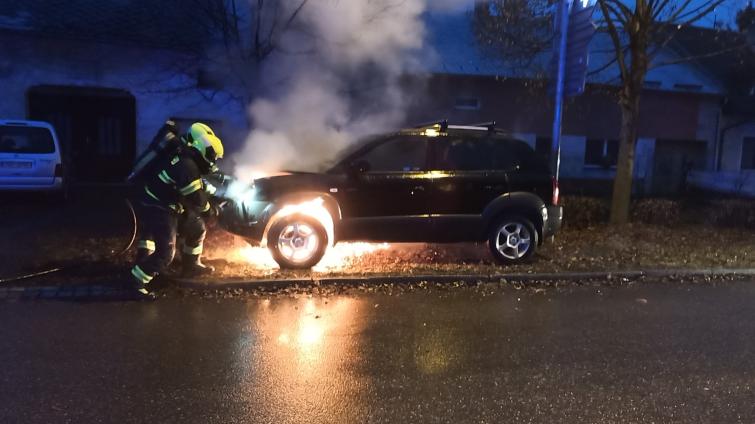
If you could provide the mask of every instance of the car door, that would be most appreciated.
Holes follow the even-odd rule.
[[[506,152],[498,157],[502,158],[497,165],[500,170],[505,172],[509,185],[509,191],[514,192],[524,192],[536,194],[545,202],[551,201],[553,193],[553,184],[547,163],[539,158],[533,149],[524,142],[516,140],[506,140],[500,144],[500,149]]]
[[[430,178],[426,171],[428,146],[426,137],[399,135],[379,142],[354,157],[350,158],[353,170],[349,172],[344,186],[338,196],[342,212],[342,238],[349,239],[384,241],[423,241],[430,229],[429,214],[429,190]]]
[[[496,153],[491,139],[479,136],[449,136],[438,139],[432,151],[431,175],[433,176],[431,186],[430,206],[433,229],[437,241],[460,241],[469,240],[482,231],[482,212],[491,201],[507,191],[508,187],[506,172],[496,169]]]

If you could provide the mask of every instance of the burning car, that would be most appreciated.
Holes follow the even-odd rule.
[[[558,204],[558,186],[545,161],[539,158],[528,144],[490,126],[455,126],[440,122],[367,139],[343,154],[330,169],[321,173],[293,172],[257,179],[250,185],[230,184],[222,195],[225,200],[221,209],[220,223],[227,230],[243,237],[251,243],[268,247],[274,259],[282,268],[305,269],[317,264],[331,245],[343,241],[408,242],[487,242],[493,256],[502,263],[513,264],[529,260],[543,240],[560,230],[563,209]]]

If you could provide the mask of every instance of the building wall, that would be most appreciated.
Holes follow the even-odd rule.
[[[706,141],[706,159],[705,170],[714,170],[716,166],[716,145],[721,123],[721,109],[720,104],[714,97],[706,101],[700,102],[698,117],[698,128],[695,140]]]
[[[551,132],[553,112],[553,102],[543,82],[518,79],[460,75],[436,75],[429,77],[424,95],[416,100],[408,119],[415,122],[446,118],[453,122],[466,123],[495,120],[501,127],[517,133],[535,133],[541,136],[548,136]],[[640,137],[682,140],[700,140],[699,136],[715,139],[715,112],[718,107],[718,96],[707,94],[651,90],[646,90],[643,94],[640,109]],[[564,113],[563,129],[566,134],[580,134],[590,138],[618,138],[621,122],[621,115],[616,99],[616,88],[600,86],[588,86],[584,94],[567,100]],[[463,109],[455,107],[456,100],[461,97],[479,98],[479,107]]]
[[[125,89],[136,98],[136,143],[137,151],[144,149],[165,118],[172,116],[216,120],[231,137],[227,137],[231,148],[234,140],[246,134],[245,108],[227,93],[196,89],[196,74],[194,70],[180,67],[180,63],[189,63],[186,56],[174,52],[126,46],[117,46],[77,41],[46,39],[4,32],[0,37],[0,84],[3,88],[3,95],[0,99],[0,118],[25,119],[27,115],[27,89],[39,85],[52,85]]]
[[[755,117],[751,122],[735,126],[738,122],[746,122],[742,116],[725,121],[722,127],[723,141],[721,151],[721,165],[720,170],[727,172],[741,171],[742,151],[743,140],[747,137],[755,137]],[[729,129],[727,129],[728,126],[733,126]]]
[[[443,75],[431,77],[427,84],[428,90],[423,99],[412,106],[407,122],[423,122],[446,118],[453,123],[466,124],[495,121],[498,127],[508,130],[534,146],[536,138],[551,137],[553,113],[553,103],[542,84],[521,80],[488,77]],[[635,159],[636,192],[651,193],[653,188],[656,140],[672,141],[693,144],[699,142],[705,143],[706,155],[704,169],[714,169],[717,133],[720,127],[720,101],[718,96],[707,94],[645,90],[641,103],[639,136]],[[566,105],[562,130],[561,176],[566,179],[585,180],[612,180],[615,174],[615,168],[585,165],[585,147],[587,138],[618,140],[621,122],[621,114],[612,89],[603,87],[588,87],[584,95],[569,100]],[[478,108],[457,107],[456,98],[479,98]]]
[[[731,194],[738,196],[755,197],[755,170],[747,169],[742,169],[742,163],[743,143],[746,138],[755,138],[755,116],[724,116],[720,121],[720,156],[716,159],[718,163],[709,172],[691,172],[688,181],[690,185],[705,190]]]

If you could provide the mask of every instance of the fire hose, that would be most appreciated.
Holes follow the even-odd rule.
[[[135,211],[132,204],[129,199],[123,199],[131,215],[132,221],[132,234],[126,246],[119,251],[110,255],[105,256],[103,259],[112,259],[126,254],[132,247],[137,235],[138,229],[138,225]],[[73,268],[80,265],[70,265],[66,266],[55,267],[41,271],[12,277],[3,279],[0,279],[0,284],[4,284],[38,277],[50,274]]]
[[[223,203],[227,200],[226,193],[228,187],[234,180],[233,178],[216,172],[207,178],[208,181],[212,181],[213,191],[210,197],[216,201]],[[127,244],[119,252],[108,255],[100,259],[114,259],[127,253],[131,248],[137,236],[138,230],[138,224],[136,214],[132,203],[127,199],[123,199],[130,213],[132,220],[132,231],[131,236]],[[0,279],[0,284],[10,283],[42,276],[74,268],[83,265],[83,263],[78,265],[71,265],[55,267],[37,272],[21,275],[3,279]]]

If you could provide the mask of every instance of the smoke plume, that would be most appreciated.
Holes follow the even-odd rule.
[[[279,0],[281,22],[269,25],[285,25],[288,17],[296,14],[289,27],[275,42],[274,52],[263,61],[256,83],[258,95],[249,108],[253,128],[241,152],[235,155],[236,176],[248,182],[253,176],[283,170],[316,170],[331,160],[339,151],[361,136],[394,129],[402,123],[407,103],[413,93],[402,83],[402,77],[420,70],[420,61],[429,58],[424,46],[425,32],[422,16],[430,1],[433,7],[450,7],[465,0],[310,0],[296,13],[303,0]]]

